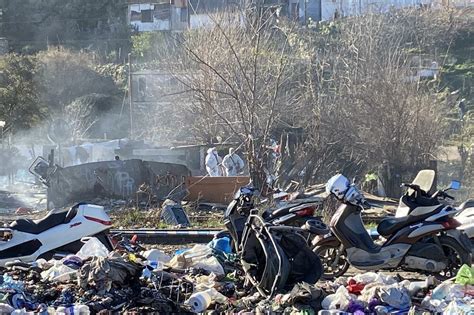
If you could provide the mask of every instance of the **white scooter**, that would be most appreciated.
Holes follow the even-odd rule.
[[[107,235],[107,231],[111,228],[111,220],[104,210],[102,206],[87,204],[77,204],[68,211],[51,210],[44,218],[38,220],[20,219],[13,222],[7,227],[0,228],[0,266],[5,266],[6,262],[19,261],[27,263],[32,262],[40,258],[50,259],[56,255],[62,256],[79,251],[83,244],[80,240],[84,237],[93,236],[97,238],[110,250],[112,250],[112,245]]]
[[[469,199],[461,204],[457,209],[459,210],[459,214],[455,217],[457,221],[459,221],[462,225],[458,228],[463,230],[465,230],[464,231],[470,239],[474,247],[474,199]]]
[[[323,263],[324,271],[323,278],[331,278],[342,275],[350,265],[361,270],[394,270],[398,269],[433,274],[442,281],[455,276],[459,268],[464,264],[470,265],[472,260],[472,247],[468,237],[461,229],[457,229],[461,224],[453,217],[458,213],[457,209],[439,202],[445,198],[454,199],[446,192],[450,189],[459,189],[460,183],[456,181],[452,181],[449,187],[443,190],[439,190],[432,194],[430,192],[435,176],[434,170],[421,170],[412,184],[403,184],[409,190],[402,196],[395,217],[386,218],[380,222],[377,228],[378,233],[386,239],[382,244],[376,244],[365,229],[360,213],[365,201],[363,194],[342,175],[338,174],[330,179],[326,186],[326,191],[336,196],[342,202],[330,222],[331,234],[316,238],[313,242],[315,252],[319,254]]]

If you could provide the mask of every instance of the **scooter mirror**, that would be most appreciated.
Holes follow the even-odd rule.
[[[459,190],[461,186],[461,183],[460,182],[456,180],[452,180],[448,188],[449,189],[455,190]]]

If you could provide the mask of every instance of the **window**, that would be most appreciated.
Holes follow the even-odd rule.
[[[141,10],[141,22],[146,23],[152,23],[153,21],[153,14],[152,16],[153,11],[151,10]]]
[[[187,22],[188,20],[188,8],[181,8],[180,13],[180,21],[183,22]]]

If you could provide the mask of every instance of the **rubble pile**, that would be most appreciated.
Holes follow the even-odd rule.
[[[90,238],[77,253],[58,260],[39,259],[33,263],[11,262],[4,268],[0,280],[0,314],[88,314],[116,312],[125,313],[147,312],[170,313],[198,313],[210,310],[229,313],[245,312],[249,313],[324,314],[425,314],[432,313],[455,314],[471,314],[474,309],[474,268],[464,265],[459,271],[456,278],[441,282],[430,276],[421,281],[409,281],[396,276],[370,272],[314,284],[302,282],[264,299],[252,285],[246,282],[244,273],[237,256],[231,252],[230,240],[225,237],[213,241],[206,245],[198,244],[191,248],[177,251],[172,257],[157,249],[143,250],[133,246],[109,252],[97,238]]]

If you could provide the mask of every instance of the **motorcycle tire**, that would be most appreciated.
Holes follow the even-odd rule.
[[[321,245],[313,249],[313,252],[317,254],[321,260],[323,271],[321,279],[327,280],[331,280],[338,277],[343,276],[350,266],[349,262],[345,259],[347,256],[345,249],[340,253],[340,249],[332,246],[326,245]],[[335,260],[337,256],[338,259],[336,268],[333,269],[334,260]]]
[[[434,274],[436,278],[442,281],[452,278],[456,276],[458,271],[463,264],[470,266],[472,262],[472,258],[471,253],[458,243],[459,242],[451,237],[445,236],[441,236],[439,240],[445,255],[448,260],[448,265],[445,269],[438,273]]]

